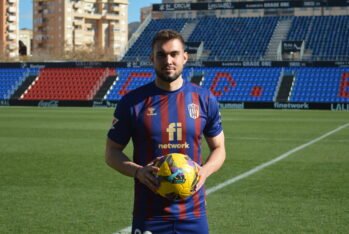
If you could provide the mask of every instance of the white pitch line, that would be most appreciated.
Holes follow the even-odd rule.
[[[325,133],[325,134],[314,139],[287,152],[277,157],[272,160],[262,164],[244,173],[230,179],[224,182],[206,190],[207,195],[211,193],[213,193],[229,185],[245,178],[263,169],[272,165],[277,162],[282,160],[286,158],[292,154],[305,148],[329,136],[349,126],[349,122],[329,132]]]
[[[244,173],[230,179],[224,182],[206,190],[207,195],[208,195],[221,189],[229,185],[247,177],[259,171],[276,163],[277,162],[282,160],[286,158],[292,154],[301,150],[325,138],[349,126],[349,122],[331,131],[326,133],[321,136],[314,139],[287,152],[277,157],[272,160],[262,164]]]
[[[245,178],[260,171],[261,170],[274,164],[286,158],[292,154],[301,150],[327,137],[349,126],[349,123],[343,125],[316,138],[285,153],[277,157],[272,160],[262,164],[244,173],[230,179],[213,187],[206,190],[206,194],[208,195],[217,191],[227,186]],[[121,230],[114,233],[114,234],[118,234],[129,233],[131,232],[131,226],[130,226]]]
[[[130,234],[132,230],[132,227],[130,226],[128,227],[127,227],[121,230],[114,233],[112,234]]]

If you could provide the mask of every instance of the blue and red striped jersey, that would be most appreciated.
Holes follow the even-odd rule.
[[[222,130],[219,106],[215,98],[209,91],[189,82],[185,81],[180,89],[171,92],[165,91],[157,87],[154,81],[130,92],[123,97],[118,104],[115,111],[113,125],[108,134],[109,138],[119,144],[127,145],[132,138],[134,150],[133,153],[133,159],[135,163],[145,166],[157,157],[171,153],[182,153],[189,156],[200,165],[203,163],[201,145],[203,135],[207,137],[213,137],[218,135]],[[203,188],[192,196],[184,200],[172,201],[166,199],[154,193],[136,179],[135,182],[135,196],[133,216],[148,219],[163,219],[167,220],[190,219],[206,215],[205,200],[205,192]]]

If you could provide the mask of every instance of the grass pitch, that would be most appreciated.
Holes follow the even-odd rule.
[[[106,133],[111,123],[113,109],[99,108],[44,108],[0,107],[0,233],[113,233],[130,225],[131,220],[133,180],[119,174],[104,164],[104,150]],[[210,194],[207,198],[211,233],[346,233],[349,229],[349,126],[331,135],[250,176]],[[349,122],[349,112],[310,111],[254,110],[222,110],[223,122],[226,137],[227,159],[221,170],[208,179],[206,186],[210,188],[271,160],[336,128]],[[131,154],[130,147],[126,151]]]

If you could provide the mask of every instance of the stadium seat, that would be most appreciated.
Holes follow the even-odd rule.
[[[20,99],[25,100],[91,100],[110,73],[115,74],[114,70],[110,71],[110,69],[102,68],[45,68],[40,70],[38,78]]]

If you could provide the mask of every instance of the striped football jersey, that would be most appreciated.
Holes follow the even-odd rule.
[[[217,136],[222,130],[219,106],[215,98],[209,91],[189,82],[185,81],[180,89],[171,92],[163,90],[157,87],[154,81],[150,83],[132,91],[125,95],[117,105],[114,115],[114,120],[111,128],[108,133],[108,137],[115,142],[122,145],[126,145],[132,140],[134,150],[133,153],[133,159],[135,163],[145,166],[157,157],[171,153],[181,153],[187,155],[200,165],[203,163],[202,155],[201,142],[203,136],[210,137]],[[171,201],[154,193],[136,179],[135,182],[135,195],[133,214],[136,217],[147,219],[154,219],[175,220],[192,219],[206,215],[205,200],[205,192],[203,187],[196,193],[192,196],[186,199],[177,201]]]

